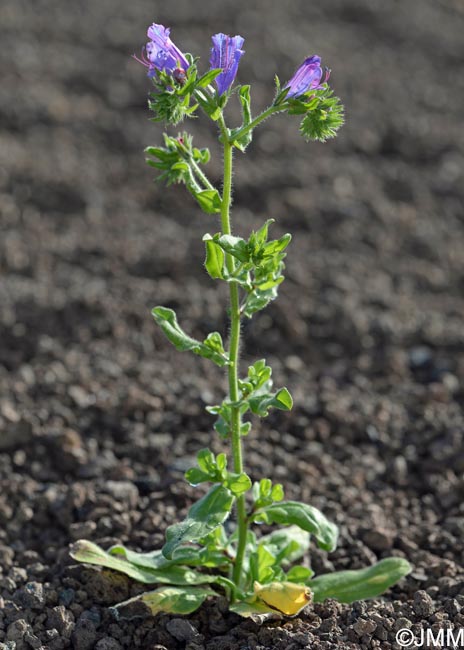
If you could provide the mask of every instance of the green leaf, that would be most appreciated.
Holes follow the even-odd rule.
[[[108,553],[113,556],[123,556],[121,557],[134,565],[157,571],[175,565],[182,565],[208,567],[219,567],[230,562],[230,558],[224,553],[224,548],[219,542],[214,544],[209,540],[201,540],[205,544],[201,547],[191,546],[180,546],[175,552],[172,560],[167,560],[162,554],[161,549],[147,553],[141,553],[130,550],[121,545],[117,545],[110,548]],[[205,574],[201,574],[203,582]],[[207,576],[209,582],[212,576]]]
[[[220,335],[217,333],[210,334],[204,343],[192,338],[185,333],[178,324],[176,315],[174,311],[168,308],[159,306],[152,309],[152,314],[155,320],[171,343],[180,351],[191,351],[198,355],[212,360],[213,362],[222,367],[229,362],[225,353],[215,349],[215,345],[211,345],[212,339],[216,344]]]
[[[242,109],[242,125],[239,130],[243,127],[249,125],[252,120],[251,110],[250,85],[245,85],[240,87],[239,92],[239,98]],[[238,138],[234,139],[233,144],[243,152],[244,152],[252,140],[252,131],[250,131]]]
[[[328,598],[333,598],[343,603],[350,603],[356,601],[379,596],[402,578],[410,573],[412,569],[411,565],[403,558],[391,557],[382,560],[376,564],[365,569],[344,571],[321,575],[307,583],[314,592],[314,602],[321,602]]]
[[[165,583],[179,585],[204,584],[210,582],[216,582],[216,578],[193,570],[186,567],[178,566],[159,557],[157,553],[152,559],[152,566],[147,566],[148,562],[146,557],[141,559],[137,558],[137,562],[144,562],[145,566],[134,563],[134,557],[139,554],[133,554],[124,549],[126,553],[107,552],[97,545],[87,540],[79,540],[72,545],[70,553],[71,557],[81,562],[101,566],[118,571],[138,581],[146,584]]]
[[[223,72],[223,68],[215,68],[217,69],[212,69],[207,72],[198,79],[196,83],[198,87],[205,88],[215,80],[217,76]]]
[[[195,486],[200,484],[211,480],[209,474],[204,472],[198,468],[191,468],[185,472],[185,478],[190,485]]]
[[[291,234],[287,233],[278,240],[274,240],[264,245],[263,252],[263,256],[274,256],[283,252],[287,248],[290,243],[292,238]]]
[[[306,584],[310,578],[315,574],[310,568],[301,566],[294,566],[287,572],[286,576],[286,580],[292,582],[299,584]]]
[[[273,523],[287,525],[296,525],[302,529],[312,534],[316,539],[320,548],[329,551],[333,551],[336,547],[338,532],[337,526],[329,521],[319,510],[309,505],[293,501],[284,501],[279,503],[275,503],[265,507],[258,511],[253,515],[253,520],[263,523]]]
[[[220,212],[222,203],[220,195],[218,191],[209,189],[198,191],[191,189],[191,192],[198,202],[203,211],[207,214],[215,214]]]
[[[269,408],[273,407],[282,410],[287,411],[291,410],[293,403],[292,397],[286,388],[282,388],[274,394],[269,393],[262,395],[253,395],[248,398],[248,402],[251,410],[254,414],[264,417],[268,415]]]
[[[207,271],[212,279],[223,279],[223,271],[225,255],[222,249],[213,239],[208,233],[203,238],[204,243],[205,241],[206,253],[205,266]]]
[[[140,605],[145,606],[146,613],[153,615],[162,612],[173,614],[187,615],[197,610],[209,596],[217,596],[218,594],[210,589],[206,588],[192,587],[185,587],[181,588],[168,586],[159,588],[154,591],[146,592],[136,597],[119,604],[113,608],[120,616],[122,611],[122,618],[124,618],[124,609],[129,609],[133,608],[135,617],[140,609]]]
[[[229,489],[232,493],[236,497],[240,496],[246,492],[251,488],[252,484],[251,480],[246,473],[236,474],[238,473],[228,473],[227,480],[226,478],[225,484]]]
[[[247,262],[249,259],[249,251],[247,241],[242,238],[231,235],[222,235],[215,240],[219,245],[225,252],[230,254],[237,259],[242,262]]]
[[[250,572],[251,582],[257,581],[261,583],[269,582],[273,580],[275,573],[273,569],[276,564],[276,557],[264,544],[260,543],[257,548],[257,550],[250,555]]]
[[[309,548],[310,544],[310,536],[308,532],[303,530],[297,526],[293,525],[285,528],[282,528],[260,538],[260,543],[265,544],[278,559],[279,563],[289,564],[301,559]]]
[[[213,353],[218,355],[222,358],[227,358],[226,353],[224,349],[223,343],[221,335],[217,332],[211,332],[206,338],[203,343],[206,347],[210,349]]]
[[[191,507],[185,520],[169,527],[166,533],[166,542],[162,549],[163,555],[170,560],[175,549],[183,543],[197,541],[204,537],[224,522],[228,517],[235,499],[230,490],[221,485],[217,485],[211,488],[209,492]]]

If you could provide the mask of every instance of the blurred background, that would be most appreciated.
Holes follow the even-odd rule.
[[[246,38],[237,81],[252,84],[252,101],[256,113],[272,100],[274,74],[286,81],[306,56],[317,53],[332,70],[331,85],[346,105],[346,125],[334,141],[307,145],[298,134],[298,119],[277,116],[259,128],[247,155],[235,155],[234,223],[236,232],[245,235],[272,216],[276,237],[289,230],[294,236],[279,300],[245,326],[244,363],[262,356],[275,368],[276,382],[287,384],[296,399],[293,412],[261,422],[247,440],[248,468],[254,479],[265,474],[284,482],[288,496],[311,501],[339,523],[343,532],[340,549],[330,558],[315,552],[315,569],[358,567],[389,553],[403,554],[417,566],[411,589],[433,583],[452,564],[452,575],[462,574],[463,542],[464,221],[463,120],[464,4],[459,0],[367,0],[174,2],[19,0],[1,5],[0,169],[0,543],[13,550],[20,565],[26,549],[33,550],[48,567],[70,540],[85,536],[106,544],[117,538],[147,550],[161,543],[163,528],[187,508],[194,492],[182,484],[182,473],[198,448],[222,445],[211,436],[212,421],[203,406],[220,398],[224,384],[220,371],[197,358],[175,352],[156,329],[149,310],[158,303],[175,309],[184,328],[198,338],[215,329],[227,334],[224,288],[213,283],[204,272],[202,234],[219,230],[215,219],[205,217],[182,187],[153,184],[154,171],[145,165],[143,147],[162,142],[162,126],[150,122],[146,102],[150,85],[143,68],[129,57],[146,43],[146,27],[154,21],[172,27],[172,38],[182,50],[201,56],[200,69],[207,70],[211,34],[221,31]],[[180,125],[192,133],[197,146],[211,146],[210,176],[219,182],[222,165],[213,127],[203,118]]]

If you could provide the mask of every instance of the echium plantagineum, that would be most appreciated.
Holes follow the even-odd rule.
[[[263,358],[251,364],[245,377],[239,375],[241,320],[251,318],[275,299],[284,277],[284,260],[291,237],[288,233],[277,239],[270,239],[271,218],[246,238],[232,233],[231,210],[233,150],[244,152],[251,143],[254,130],[269,116],[280,113],[301,116],[300,131],[304,139],[322,141],[334,137],[343,123],[343,107],[328,85],[329,71],[322,68],[320,56],[308,56],[283,87],[276,76],[275,97],[267,109],[253,117],[249,85],[234,85],[245,42],[241,36],[214,34],[209,70],[200,75],[197,60],[177,47],[170,38],[170,29],[154,23],[148,30],[148,41],[138,59],[146,68],[154,86],[148,101],[155,120],[175,125],[183,119],[202,111],[217,128],[223,151],[223,181],[220,189],[208,179],[204,169],[210,158],[208,149],[194,147],[192,137],[184,132],[175,137],[164,133],[164,146],[146,148],[148,164],[161,172],[159,178],[171,183],[183,183],[210,219],[212,232],[203,236],[206,252],[205,268],[213,280],[227,282],[230,296],[230,336],[226,346],[219,332],[209,333],[203,341],[192,338],[181,327],[173,310],[159,305],[153,309],[153,317],[170,342],[180,351],[190,351],[224,368],[228,379],[228,392],[222,403],[206,409],[217,417],[214,428],[230,448],[232,459],[204,448],[197,454],[197,465],[185,473],[190,485],[212,484],[206,494],[193,504],[184,520],[169,527],[163,548],[144,555],[118,545],[106,551],[83,539],[73,545],[72,556],[78,560],[118,570],[143,583],[160,585],[153,591],[148,591],[115,607],[122,617],[128,606],[142,603],[151,611],[190,614],[208,598],[225,593],[234,612],[260,621],[270,617],[296,616],[306,605],[331,597],[346,602],[378,596],[411,570],[407,561],[399,557],[386,558],[365,569],[314,576],[308,560],[310,537],[325,551],[334,551],[339,530],[318,510],[310,505],[285,499],[282,485],[264,477],[253,482],[245,469],[242,442],[252,426],[246,415],[265,417],[271,409],[291,410],[293,401],[287,388],[273,389],[272,371]],[[241,105],[242,123],[232,128],[226,124],[225,107],[234,95]],[[284,526],[265,535],[256,532],[255,524]],[[226,521],[235,509],[234,524]]]

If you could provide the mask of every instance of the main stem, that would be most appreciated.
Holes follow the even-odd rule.
[[[230,364],[228,369],[229,396],[232,403],[237,403],[239,399],[238,374],[238,368],[240,341],[240,310],[238,284],[232,281],[229,285],[230,293],[230,313],[231,325],[229,355]],[[230,236],[231,232],[230,218],[233,148],[228,139],[228,132],[222,117],[219,122],[224,146],[224,167],[223,190],[221,212],[222,233]],[[246,548],[247,532],[248,527],[246,513],[245,496],[237,497],[238,541],[233,573],[234,583],[239,587],[241,582],[243,561]],[[241,414],[238,406],[231,406],[231,442],[234,466],[234,472],[243,473],[243,465],[241,439]],[[230,274],[235,270],[235,261],[232,255],[226,253],[226,265]]]

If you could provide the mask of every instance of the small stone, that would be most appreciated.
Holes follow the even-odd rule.
[[[90,650],[94,647],[97,635],[96,627],[93,622],[85,618],[80,618],[75,627],[72,633],[71,638],[72,647],[76,650]]]
[[[27,574],[26,570],[20,567],[13,566],[10,570],[8,574],[8,578],[9,576],[17,585],[26,582],[27,578]]]
[[[377,624],[373,621],[360,618],[354,623],[353,628],[359,638],[360,637],[371,634],[377,629]]]
[[[11,578],[6,576],[2,578],[0,578],[0,589],[6,590],[7,591],[11,593],[15,591],[17,586],[13,579]]]
[[[72,523],[69,527],[69,533],[72,540],[76,541],[80,539],[86,539],[91,538],[97,527],[97,524],[93,521],[86,521],[84,522],[80,522]]]
[[[0,452],[14,450],[21,447],[25,447],[30,440],[32,439],[33,433],[32,425],[27,421],[21,418],[19,421],[10,423],[2,430],[2,434],[0,437]]]
[[[375,551],[383,551],[388,550],[392,548],[394,539],[394,535],[391,531],[381,528],[377,528],[379,529],[370,530],[366,532],[363,536],[363,540],[366,545],[370,548]]]
[[[95,650],[122,650],[121,644],[115,639],[111,637],[104,637],[98,641],[95,647]]]
[[[457,599],[452,598],[452,599],[447,600],[444,605],[444,609],[446,613],[453,617],[458,615],[459,614],[460,614],[462,608]]]
[[[70,606],[73,602],[75,598],[75,590],[71,588],[69,588],[62,590],[59,594],[59,601],[60,605],[62,605],[66,607]]]
[[[4,569],[8,569],[12,566],[14,557],[14,550],[7,546],[0,545],[0,564]]]
[[[198,630],[188,621],[180,618],[170,619],[166,625],[166,629],[173,637],[179,641],[183,642],[187,642],[199,636]]]
[[[425,619],[429,618],[434,612],[435,610],[434,602],[428,593],[423,590],[419,590],[421,591],[417,591],[414,597],[413,608],[414,612]]]
[[[50,610],[47,620],[47,627],[57,629],[63,637],[70,639],[74,624],[74,617],[72,613],[66,610],[64,606],[56,606]]]
[[[86,575],[85,587],[89,597],[96,603],[106,605],[113,605],[118,602],[126,600],[129,596],[130,585],[128,577],[114,572],[90,570]]]
[[[101,487],[104,491],[112,496],[116,501],[125,501],[131,506],[135,506],[139,498],[139,492],[135,484],[129,481],[117,481],[109,480]]]
[[[412,622],[408,619],[405,617],[398,617],[400,618],[396,619],[393,625],[393,631],[396,632],[404,628],[406,628],[410,629],[412,626]]]
[[[32,630],[29,624],[23,619],[18,619],[9,625],[7,629],[7,633],[6,637],[7,641],[13,641],[16,645],[16,650],[28,650],[28,646],[24,639],[26,633],[32,634]]]
[[[32,582],[28,582],[23,588],[19,590],[17,597],[19,601],[25,608],[36,609],[42,608],[45,604],[45,597],[42,583]]]
[[[24,636],[24,640],[29,646],[35,650],[37,650],[42,647],[42,643],[40,639],[34,634],[30,632],[26,632]]]

